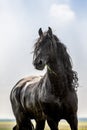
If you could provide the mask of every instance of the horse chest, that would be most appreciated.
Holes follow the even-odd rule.
[[[52,116],[58,116],[62,109],[61,110],[62,106],[62,103],[60,99],[59,98],[55,99],[53,96],[49,96],[51,97],[47,99],[45,97],[43,101],[41,101],[41,105],[43,110],[45,114],[45,115],[50,116],[54,117]]]

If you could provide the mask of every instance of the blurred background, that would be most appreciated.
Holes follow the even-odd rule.
[[[73,69],[78,72],[79,82],[79,87],[77,92],[79,101],[78,116],[79,117],[87,117],[87,1],[85,0],[43,0],[45,1],[37,0],[31,0],[33,1],[27,0],[14,0],[16,1],[8,0],[0,0],[0,119],[13,119],[14,117],[11,107],[9,98],[10,92],[13,86],[14,86],[17,81],[24,77],[32,75],[42,75],[46,72],[44,71],[46,70],[42,71],[35,70],[32,64],[32,55],[33,47],[35,42],[38,37],[38,30],[41,26],[43,30],[43,31],[47,30],[49,25],[52,29],[54,34],[56,34],[61,41],[62,42],[67,46],[67,49],[72,59],[73,63]]]

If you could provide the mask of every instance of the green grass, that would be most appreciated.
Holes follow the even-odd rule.
[[[0,122],[0,130],[12,130],[12,129],[15,124],[15,122],[6,122],[2,121],[4,122]],[[69,128],[68,122],[67,124],[65,121],[61,121],[63,122],[60,122],[59,126],[59,130],[70,130],[70,126]],[[79,130],[87,130],[87,122],[79,122],[79,126],[78,124]],[[49,126],[48,128],[47,123],[45,129],[45,130],[49,130]]]
[[[6,122],[2,121],[4,122],[0,122],[0,130],[12,130],[12,129],[15,124],[15,122]]]

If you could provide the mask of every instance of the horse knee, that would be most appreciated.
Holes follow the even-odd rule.
[[[58,121],[51,120],[47,120],[47,122],[51,130],[58,130]]]
[[[39,120],[41,121],[36,121],[36,130],[44,130],[45,124],[45,120]]]

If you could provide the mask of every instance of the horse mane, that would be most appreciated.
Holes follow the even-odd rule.
[[[59,55],[64,66],[66,77],[67,83],[68,81],[68,86],[70,89],[74,89],[77,90],[78,84],[78,79],[77,72],[72,69],[72,61],[70,55],[68,54],[66,46],[62,43],[61,42],[57,37],[58,36],[54,35],[53,36],[56,42],[58,50],[58,55]]]

